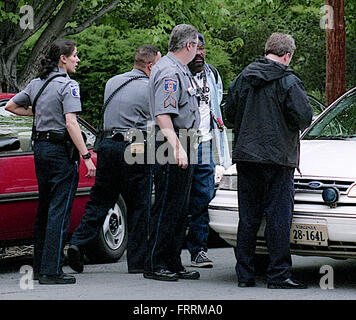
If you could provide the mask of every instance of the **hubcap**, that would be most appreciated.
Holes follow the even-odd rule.
[[[122,243],[125,235],[125,222],[123,218],[122,213],[118,204],[115,204],[114,208],[109,210],[103,225],[103,232],[105,241],[109,248],[113,250],[118,249]]]

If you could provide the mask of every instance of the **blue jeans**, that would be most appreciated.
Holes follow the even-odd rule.
[[[195,255],[202,250],[207,251],[207,242],[209,231],[209,223],[208,206],[214,195],[214,169],[215,165],[213,160],[212,149],[212,144],[211,140],[206,142],[201,143],[198,148],[198,162],[194,167],[192,185],[190,194],[189,213],[189,228],[186,240],[188,249],[191,255]]]
[[[64,146],[49,142],[39,141],[34,144],[34,155],[36,175],[38,181],[39,195],[38,206],[34,229],[34,233],[35,241],[33,267],[35,273],[50,275],[62,274],[63,258],[63,248],[65,244],[70,220],[72,205],[77,188],[78,182],[78,164],[70,162]]]

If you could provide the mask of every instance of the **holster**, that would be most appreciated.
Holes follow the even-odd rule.
[[[78,162],[79,165],[80,161],[80,154],[77,148],[73,142],[67,130],[66,133],[65,148],[67,153],[70,161],[74,163],[74,162]],[[81,131],[81,133],[83,137],[84,143],[86,143],[87,139],[86,135]]]
[[[79,164],[80,160],[80,155],[78,150],[72,141],[73,140],[67,140],[65,143],[66,153],[67,151],[68,156],[70,161],[74,163],[74,162],[78,161]]]
[[[102,130],[98,130],[96,134],[96,136],[93,147],[93,151],[97,153],[99,148],[99,146],[101,142],[104,137],[104,131]]]

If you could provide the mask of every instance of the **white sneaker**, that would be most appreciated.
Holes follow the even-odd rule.
[[[191,266],[195,267],[206,268],[211,268],[213,267],[213,263],[208,257],[207,253],[205,251],[201,251],[197,253],[196,256],[192,256],[191,261]]]

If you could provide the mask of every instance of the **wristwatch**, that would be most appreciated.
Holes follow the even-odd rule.
[[[82,155],[82,158],[86,160],[86,159],[90,159],[91,157],[91,153],[89,152],[86,154]]]

